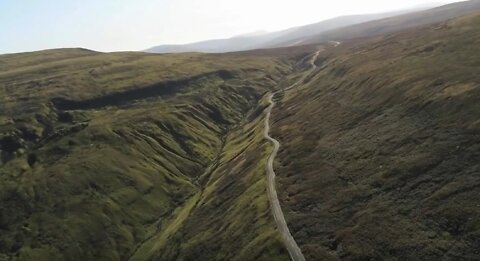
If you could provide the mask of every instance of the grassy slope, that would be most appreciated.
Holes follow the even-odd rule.
[[[256,106],[261,95],[292,69],[289,59],[306,51],[278,53],[263,52],[222,55],[185,54],[181,55],[155,55],[136,53],[118,53],[106,54],[77,49],[65,49],[31,53],[0,56],[0,148],[1,152],[0,179],[0,257],[14,257],[24,260],[123,259],[140,254],[146,258],[178,255],[191,258],[200,249],[218,257],[253,254],[259,257],[285,257],[268,214],[266,199],[262,186],[264,181],[262,160],[267,148],[251,144],[247,151],[252,153],[247,160],[244,152],[238,158],[244,162],[236,167],[228,163],[239,148],[233,143],[261,142],[257,132],[247,137],[234,127],[255,128],[245,117]],[[200,217],[205,220],[219,220],[223,230],[207,226],[201,226],[189,216]],[[233,192],[225,187],[233,181],[238,188]],[[56,99],[61,99],[64,107],[51,103]],[[255,115],[250,121],[260,121],[260,115]],[[117,97],[122,97],[122,103],[114,102]],[[224,200],[230,204],[219,205]]]
[[[170,241],[166,241],[165,230],[161,230],[140,248],[131,260],[196,260],[200,257],[204,260],[288,260],[288,255],[284,249],[279,236],[272,225],[273,221],[269,211],[264,172],[265,161],[270,149],[262,137],[264,114],[250,114],[250,116],[233,128],[226,137],[225,144],[217,159],[205,174],[200,178],[201,190],[192,201],[187,204],[180,210],[174,223],[169,227],[174,229],[169,231]],[[265,106],[257,108],[257,112],[262,110]]]
[[[419,29],[358,43],[344,43],[339,47],[323,54],[317,61],[321,69],[313,79],[300,90],[285,97],[273,113],[276,121],[272,129],[273,133],[283,144],[277,164],[280,185],[279,190],[289,224],[308,259],[385,260],[478,259],[480,246],[480,169],[479,104],[480,90],[480,14],[475,14],[423,29]]]

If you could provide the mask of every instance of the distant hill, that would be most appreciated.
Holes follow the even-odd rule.
[[[182,45],[161,45],[145,50],[146,52],[157,53],[177,53],[190,52],[219,53],[271,48],[305,45],[334,40],[345,40],[380,35],[400,31],[405,29],[423,26],[444,21],[471,13],[480,9],[480,0],[472,0],[470,1],[461,2],[440,6],[439,3],[418,6],[412,9],[386,13],[375,14],[343,16],[308,25],[296,27],[280,31],[268,33],[263,32],[259,33],[248,34],[227,39],[217,39],[204,41]]]
[[[146,52],[157,53],[172,53],[193,52],[216,53],[240,51],[272,47],[284,47],[297,44],[299,39],[305,39],[314,37],[324,32],[352,25],[390,17],[425,9],[425,7],[394,12],[375,14],[357,15],[343,16],[308,25],[291,28],[280,31],[268,33],[257,33],[243,35],[225,39],[217,39],[204,41],[182,45],[160,45],[146,50]]]
[[[419,27],[431,24],[442,22],[454,18],[466,15],[480,10],[480,0],[467,1],[450,4],[422,11],[400,15],[379,20],[366,22],[332,30],[325,31],[308,38],[297,37],[297,39],[281,42],[274,45],[264,46],[265,47],[270,47],[283,46],[295,44],[309,44],[332,40],[340,41],[364,37],[368,37],[387,34],[411,28]]]

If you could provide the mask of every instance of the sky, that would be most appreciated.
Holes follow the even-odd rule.
[[[375,13],[405,9],[435,2],[457,2],[453,0],[397,0],[279,0],[80,0],[0,0],[0,53],[11,53],[56,48],[79,47],[102,51],[113,51],[142,50],[161,44],[180,44],[210,39],[225,38],[261,30],[274,31],[317,22],[342,15]]]

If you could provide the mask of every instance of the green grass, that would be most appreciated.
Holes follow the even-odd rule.
[[[295,92],[287,94],[271,114],[276,122],[272,128],[273,135],[283,144],[276,165],[279,183],[278,190],[292,231],[308,259],[341,260],[377,260],[478,259],[479,211],[478,204],[480,192],[478,118],[480,110],[480,74],[478,69],[480,58],[480,17],[478,13],[447,22],[441,26],[435,25],[376,38],[343,43],[322,53],[318,61],[324,65],[311,80]]]
[[[317,47],[305,47],[224,54],[194,54],[157,55],[141,53],[98,53],[81,49],[64,49],[0,56],[0,259],[37,260],[199,260],[289,260],[270,213],[266,190],[265,161],[272,147],[262,136],[266,93],[295,81],[303,67],[300,61]],[[407,31],[388,36],[342,43],[338,48],[326,48],[317,61],[319,69],[303,86],[280,97],[272,114],[273,134],[282,144],[275,166],[279,183],[277,187],[289,226],[308,259],[317,260],[477,258],[479,230],[478,189],[479,74],[480,15],[472,15],[438,26]]]
[[[200,180],[201,186],[200,193],[180,208],[173,222],[167,221],[162,229],[157,231],[154,236],[142,244],[131,260],[168,260],[172,259],[191,260],[200,257],[213,260],[243,260],[247,259],[266,260],[288,260],[288,255],[284,249],[280,237],[276,231],[273,218],[270,214],[266,188],[265,169],[266,159],[272,149],[263,138],[263,125],[264,115],[260,114],[251,121],[242,120],[227,133],[223,149],[219,151],[218,158]]]
[[[64,49],[1,56],[0,71],[0,155],[0,256],[25,260],[69,260],[73,259],[124,260],[133,254],[140,259],[174,255],[192,256],[198,248],[208,249],[219,257],[253,253],[259,257],[285,256],[274,230],[262,190],[264,176],[262,158],[266,156],[261,137],[256,136],[248,152],[257,155],[238,167],[229,162],[229,152],[239,152],[232,140],[242,143],[245,138],[236,128],[259,124],[261,115],[257,115],[253,124],[245,120],[249,112],[254,109],[262,95],[294,68],[294,56],[309,52],[308,48],[304,50],[210,55],[196,54],[156,55],[140,53],[98,53],[80,49]],[[220,234],[216,226],[192,227],[200,220],[220,220],[225,230]],[[240,190],[231,191],[224,188],[231,178],[237,181]],[[230,205],[219,206],[219,195],[232,204],[240,204],[230,209]],[[246,246],[255,239],[260,240],[258,246],[238,247],[239,242]],[[70,111],[53,102],[60,97]],[[228,239],[230,234],[235,234],[237,242]],[[243,225],[245,214],[250,222]],[[207,205],[200,212],[199,203]],[[238,176],[239,172],[245,173],[245,177]],[[122,103],[116,103],[121,96]]]

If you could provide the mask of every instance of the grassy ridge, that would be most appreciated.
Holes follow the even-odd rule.
[[[192,54],[174,55],[155,55],[136,53],[103,54],[79,49],[64,49],[51,51],[2,56],[0,79],[1,98],[0,109],[0,235],[0,258],[17,258],[21,260],[61,260],[84,259],[117,260],[177,255],[190,258],[200,251],[207,251],[209,255],[274,257],[285,256],[270,221],[262,186],[264,181],[262,159],[266,151],[255,124],[262,119],[259,114],[246,119],[249,112],[254,109],[265,91],[275,87],[277,81],[292,69],[292,61],[307,50],[211,55]],[[220,220],[215,227],[197,225],[196,217],[200,220]],[[234,152],[244,162],[237,166],[229,163]],[[250,136],[244,137],[239,126],[252,129]],[[248,148],[240,154],[236,145],[248,144]],[[232,179],[240,182],[234,184],[235,190],[231,191]],[[253,222],[244,224],[243,217]],[[122,103],[114,102],[120,96]],[[229,204],[219,204],[222,199]],[[177,241],[184,236],[186,241]]]
[[[308,258],[330,260],[405,260],[456,259],[476,260],[479,256],[480,210],[478,206],[480,189],[479,121],[480,74],[478,69],[480,64],[480,15],[474,14],[437,25],[373,39],[342,43],[339,47],[322,53],[317,62],[319,69],[315,77],[296,92],[287,95],[273,112],[276,122],[272,128],[273,136],[280,140],[282,147],[277,164],[280,196],[292,231]]]

